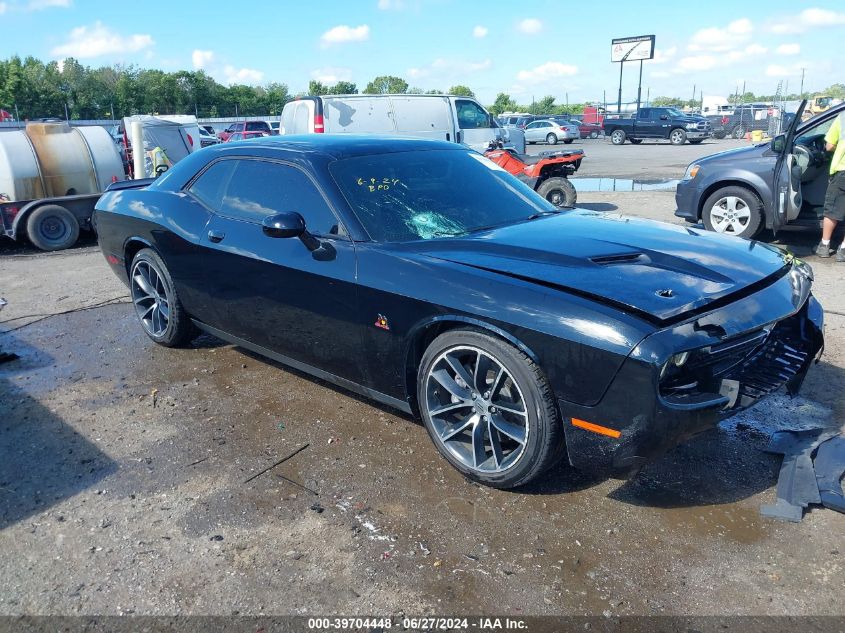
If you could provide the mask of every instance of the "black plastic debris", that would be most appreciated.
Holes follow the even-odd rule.
[[[773,434],[766,452],[784,454],[776,489],[777,499],[775,504],[761,506],[761,515],[785,521],[799,522],[803,517],[804,511],[810,504],[823,505],[822,488],[824,488],[824,498],[834,505],[823,504],[835,509],[845,506],[839,481],[845,468],[845,439],[835,430],[814,429],[803,431],[784,431]],[[821,447],[835,440],[835,444],[821,452]],[[815,464],[812,458],[816,452]],[[820,454],[823,461],[819,465]]]
[[[815,472],[822,505],[826,507],[845,514],[845,496],[840,482],[845,472],[845,437],[840,435],[824,441],[819,447],[814,462]]]

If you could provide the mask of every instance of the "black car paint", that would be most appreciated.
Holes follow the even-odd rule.
[[[619,118],[606,117],[604,121],[605,134],[609,136],[616,130],[622,130],[628,139],[669,139],[673,130],[682,129],[692,139],[704,139],[711,135],[711,124],[704,116],[690,115],[677,116],[671,112],[675,111],[671,108],[650,107],[641,109],[630,116],[626,115]],[[691,123],[700,126],[693,130],[686,127]]]
[[[791,316],[810,332],[814,355],[820,344],[821,312],[809,293],[809,280],[800,292],[791,258],[765,245],[647,221],[577,210],[459,238],[387,244],[371,241],[329,174],[330,162],[354,155],[407,151],[466,150],[444,142],[312,135],[308,137],[278,137],[207,148],[186,158],[146,189],[106,192],[97,207],[100,246],[115,272],[126,282],[132,255],[145,245],[155,249],[165,261],[187,312],[214,334],[404,410],[415,411],[416,365],[426,343],[444,328],[469,325],[495,333],[517,346],[542,367],[554,391],[564,423],[570,463],[587,468],[611,466],[619,472],[634,468],[690,434],[716,424],[724,399],[701,406],[676,406],[657,395],[659,371],[675,353],[718,343]],[[183,190],[206,165],[223,156],[261,158],[294,164],[312,176],[349,236],[318,236],[338,253],[334,259],[318,262],[298,239],[274,239],[263,236],[259,225],[225,226],[227,246],[210,242],[206,233],[218,218]],[[619,440],[593,434],[566,423],[573,416],[621,430]],[[375,326],[380,316],[387,318],[388,329]]]
[[[722,151],[696,160],[699,170],[695,178],[679,181],[676,190],[676,208],[675,215],[693,223],[701,221],[704,204],[708,197],[717,190],[727,186],[737,185],[747,188],[762,201],[765,227],[771,229],[773,225],[773,191],[775,176],[775,168],[780,155],[772,149],[772,142],[768,142]],[[793,224],[804,224],[817,227],[820,218],[812,211],[821,207],[824,199],[826,179],[819,179],[811,183],[802,183],[802,194],[805,204],[801,214]],[[794,137],[799,140],[806,131],[837,116],[845,107],[841,106],[830,110],[798,125]]]

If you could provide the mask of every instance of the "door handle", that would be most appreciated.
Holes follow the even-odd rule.
[[[211,242],[216,243],[220,243],[224,238],[226,234],[221,231],[212,229],[208,231],[208,237]]]

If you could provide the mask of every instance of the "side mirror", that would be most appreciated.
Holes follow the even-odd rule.
[[[660,120],[669,120],[669,119],[668,115],[661,115],[660,118]]]
[[[296,212],[289,212],[285,213],[278,213],[264,218],[262,225],[263,233],[269,237],[276,238],[289,238],[300,237],[304,235],[306,231],[305,222],[301,215]]]
[[[785,148],[785,134],[780,134],[772,139],[770,146],[772,150],[776,153],[782,153]]]

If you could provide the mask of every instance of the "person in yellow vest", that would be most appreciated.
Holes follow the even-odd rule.
[[[833,153],[830,168],[830,177],[825,200],[823,215],[824,215],[822,240],[816,250],[816,255],[825,258],[830,257],[834,252],[830,245],[832,235],[837,225],[845,219],[845,143],[842,139],[842,133],[845,126],[845,112],[841,112],[836,118],[825,136],[826,150]],[[836,252],[836,262],[845,262],[845,241]]]

